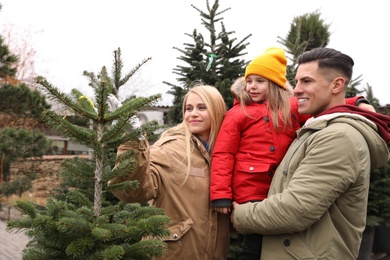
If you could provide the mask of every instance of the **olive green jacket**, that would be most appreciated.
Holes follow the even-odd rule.
[[[358,115],[337,113],[323,116],[308,121],[304,127],[298,131],[298,135],[274,174],[268,196],[263,202],[239,205],[234,212],[234,223],[239,232],[264,234],[261,259],[327,259],[332,260],[337,259],[348,260],[357,258],[363,232],[365,228],[370,174],[373,169],[383,166],[388,162],[389,156],[387,145],[377,133],[375,124]]]

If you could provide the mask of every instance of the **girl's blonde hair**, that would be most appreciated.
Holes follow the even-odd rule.
[[[288,128],[292,128],[291,115],[290,98],[293,94],[292,90],[292,86],[286,81],[286,86],[284,89],[272,81],[269,80],[269,87],[266,99],[267,108],[270,112],[274,128],[279,132],[284,132]],[[252,104],[253,102],[251,97],[244,86],[242,91],[242,95],[240,97],[240,102],[241,106],[246,114],[246,105]],[[283,126],[283,129],[281,129],[280,122]]]

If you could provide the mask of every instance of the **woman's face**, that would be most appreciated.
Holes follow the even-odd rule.
[[[200,137],[202,140],[207,142],[209,138],[211,126],[211,122],[208,109],[203,101],[198,94],[190,93],[187,98],[186,102],[185,109],[184,119],[190,130],[190,132]]]

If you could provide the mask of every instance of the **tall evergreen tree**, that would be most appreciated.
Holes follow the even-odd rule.
[[[14,181],[9,182],[10,170],[10,164],[18,159],[36,156],[42,156],[49,145],[49,143],[45,136],[39,128],[40,115],[43,110],[50,107],[46,102],[45,98],[40,92],[31,90],[24,84],[20,84],[14,77],[17,71],[17,64],[18,58],[9,51],[9,47],[4,42],[2,36],[0,36],[0,113],[0,166],[3,173],[0,177],[4,182],[0,187],[0,197],[8,197],[14,194],[20,195],[25,191],[31,188],[31,181],[35,175],[32,171],[28,176],[24,176]]]
[[[246,42],[251,35],[250,34],[237,43],[237,38],[230,38],[234,31],[227,31],[222,20],[221,15],[230,9],[230,7],[219,12],[219,0],[215,0],[214,4],[211,7],[208,0],[206,1],[207,13],[192,5],[193,8],[200,13],[202,23],[209,34],[209,41],[205,40],[205,37],[195,29],[192,34],[185,34],[191,38],[193,43],[186,43],[184,49],[176,48],[182,55],[178,59],[187,65],[178,65],[172,72],[180,77],[176,78],[180,85],[176,85],[168,82],[163,82],[171,87],[171,91],[167,92],[174,96],[173,105],[172,109],[168,112],[168,117],[175,123],[182,121],[182,116],[181,112],[182,104],[182,99],[194,82],[199,81],[216,87],[222,94],[229,108],[233,103],[233,99],[230,93],[230,87],[234,80],[243,74],[247,62],[240,58],[247,53],[243,52],[249,43]],[[221,28],[219,33],[217,27],[220,22]]]
[[[7,77],[12,77],[16,75],[17,69],[15,65],[15,64],[18,60],[17,56],[11,53],[10,54],[9,48],[4,42],[3,37],[0,36],[0,78],[3,79]]]
[[[297,70],[298,64],[297,60],[299,55],[306,51],[320,47],[326,47],[329,43],[331,34],[329,30],[330,28],[330,24],[326,24],[324,19],[321,18],[321,13],[318,11],[309,13],[295,17],[290,25],[290,29],[286,37],[287,38],[278,37],[281,44],[284,44],[290,63],[287,65],[286,74],[287,79],[293,87],[295,84],[295,77]],[[362,75],[360,75],[356,78],[352,79],[347,89],[346,97],[353,97],[363,92],[358,90],[357,88],[360,84]]]
[[[305,14],[300,16],[294,17],[292,22],[290,25],[290,30],[285,38],[278,37],[280,42],[285,46],[286,52],[290,54],[289,61],[290,59],[290,64],[287,65],[287,78],[291,85],[295,86],[295,77],[297,69],[297,59],[299,55],[314,48],[321,47],[326,47],[329,42],[330,34],[329,29],[330,25],[325,23],[325,21],[321,18],[321,14],[318,10],[314,12]]]
[[[153,256],[161,256],[166,245],[158,238],[168,234],[164,227],[169,220],[161,209],[135,203],[124,203],[114,199],[111,190],[126,187],[138,188],[138,181],[130,181],[110,186],[106,185],[109,179],[127,174],[136,164],[134,151],[129,151],[123,159],[115,161],[115,150],[121,143],[137,139],[142,132],[151,135],[158,127],[156,122],[151,122],[139,128],[134,128],[133,120],[139,110],[152,105],[159,99],[159,95],[142,98],[129,98],[114,106],[112,97],[130,77],[120,78],[122,65],[119,48],[114,54],[114,75],[111,79],[104,66],[98,75],[88,72],[83,73],[89,78],[90,84],[94,91],[94,100],[86,98],[80,91],[73,89],[70,95],[66,95],[42,77],[37,78],[38,85],[44,89],[49,96],[57,100],[79,117],[87,118],[91,123],[89,128],[74,125],[63,117],[50,110],[44,112],[45,122],[63,136],[92,148],[92,157],[88,160],[77,158],[64,161],[60,173],[64,183],[47,201],[46,206],[40,206],[30,202],[18,201],[16,206],[23,214],[21,219],[9,221],[7,227],[9,231],[24,229],[31,240],[23,252],[23,259],[149,259]]]

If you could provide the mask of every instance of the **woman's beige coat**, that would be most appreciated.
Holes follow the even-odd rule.
[[[170,217],[171,223],[169,227],[170,235],[164,239],[167,243],[168,247],[163,259],[181,259],[186,260],[207,259],[226,259],[229,251],[229,232],[228,217],[212,210],[209,197],[210,171],[210,157],[200,140],[193,136],[192,138],[191,167],[188,175],[184,136],[183,132],[178,132],[170,136],[164,137],[151,146],[145,139],[134,147],[129,143],[121,145],[118,150],[118,155],[135,147],[138,151],[137,159],[140,166],[133,172],[129,172],[127,179],[140,180],[139,189],[135,190],[120,191],[113,193],[120,199],[127,202],[144,202],[152,200],[152,204],[165,210],[166,215]],[[118,182],[118,180],[112,180],[109,182]]]
[[[372,169],[385,165],[389,157],[387,145],[375,130],[377,126],[362,117],[349,114],[335,114],[324,115],[308,123],[298,133],[297,139],[293,142],[274,175],[267,199],[259,203],[245,204],[238,206],[234,212],[234,222],[239,232],[248,233],[254,232],[264,234],[261,259],[273,260],[278,259],[311,259],[348,260],[357,258],[363,231],[366,223],[367,201],[370,179]]]

